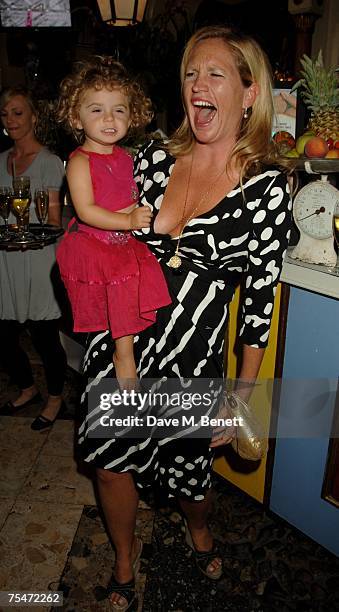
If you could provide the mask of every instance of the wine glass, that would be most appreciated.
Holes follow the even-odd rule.
[[[5,228],[3,232],[1,232],[1,240],[6,242],[11,240],[10,233],[8,227],[8,218],[9,218],[12,195],[11,188],[7,187],[0,186],[0,214],[4,221]]]
[[[339,251],[339,200],[338,198],[334,209],[333,222],[333,229],[334,237]],[[334,269],[335,273],[339,276],[339,260],[337,260],[337,263]]]
[[[17,189],[30,191],[30,176],[21,175],[19,176],[14,176],[12,180],[13,187],[13,191],[17,190]],[[25,233],[29,234],[29,208],[28,208],[25,217],[24,222],[25,230],[24,228]],[[32,234],[30,234],[31,239],[32,238]]]
[[[15,241],[23,242],[27,242],[31,237],[30,233],[25,230],[25,216],[29,209],[30,204],[31,200],[31,196],[29,188],[16,187],[13,189],[13,193],[11,199],[12,210],[18,219],[18,234]]]
[[[35,207],[36,215],[40,224],[42,228],[41,237],[47,236],[44,230],[44,225],[46,221],[48,215],[49,201],[49,191],[45,187],[40,189],[36,189],[35,194]]]

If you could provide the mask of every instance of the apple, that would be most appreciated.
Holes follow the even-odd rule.
[[[303,155],[305,146],[308,141],[309,140],[315,136],[315,133],[311,131],[307,131],[309,132],[306,132],[297,138],[296,145],[295,147],[299,155]]]
[[[334,147],[335,149],[339,149],[339,140],[338,140],[334,142]]]
[[[325,154],[325,159],[339,159],[339,149],[330,149],[326,155]]]
[[[314,136],[306,142],[304,151],[305,155],[309,158],[323,158],[329,152],[328,146],[326,142],[323,138],[318,136]]]
[[[334,147],[334,142],[333,138],[329,137],[326,141],[327,144],[329,149],[333,149]]]

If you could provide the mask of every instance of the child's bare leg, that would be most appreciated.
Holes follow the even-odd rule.
[[[115,368],[117,381],[125,388],[131,386],[135,383],[137,376],[136,366],[134,356],[133,344],[134,336],[130,335],[119,338],[115,340],[115,351],[113,355],[113,361]]]

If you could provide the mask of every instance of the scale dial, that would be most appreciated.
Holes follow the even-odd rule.
[[[336,254],[334,249],[333,232],[333,218],[334,210],[339,199],[339,191],[326,181],[326,176],[322,176],[322,180],[318,180],[310,183],[301,189],[295,197],[293,207],[293,214],[295,222],[300,232],[300,239],[298,244],[290,256],[296,259],[300,259],[309,263],[325,264],[330,266],[336,264]]]
[[[325,181],[315,181],[303,187],[295,197],[293,211],[294,219],[300,231],[316,239],[323,239],[332,237],[333,233],[332,227],[334,210],[337,202],[339,199],[339,191]]]

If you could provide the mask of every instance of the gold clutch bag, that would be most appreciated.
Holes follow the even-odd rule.
[[[223,408],[226,409],[231,418],[236,417],[241,425],[235,426],[235,436],[231,443],[233,449],[241,458],[253,461],[257,461],[263,458],[266,454],[268,450],[268,441],[261,425],[255,417],[249,405],[245,402],[235,393],[226,391],[223,395]]]

